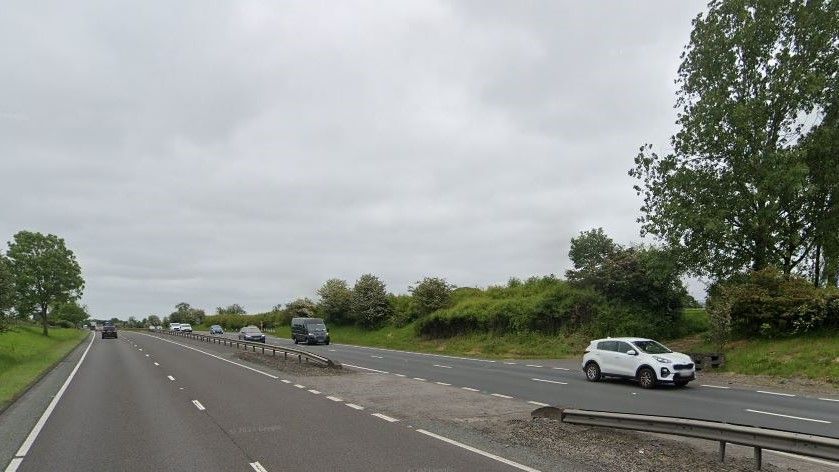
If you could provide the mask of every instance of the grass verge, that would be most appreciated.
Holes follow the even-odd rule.
[[[49,337],[44,337],[41,332],[41,328],[32,326],[16,326],[10,331],[0,334],[0,410],[2,410],[42,374],[65,356],[87,336],[90,332],[76,329],[51,328]]]

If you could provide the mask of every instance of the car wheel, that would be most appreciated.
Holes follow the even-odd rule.
[[[648,367],[644,367],[638,371],[637,378],[640,386],[645,389],[651,389],[655,387],[656,381],[655,373],[652,369]]]
[[[590,362],[586,365],[585,374],[587,380],[591,382],[596,382],[601,380],[601,372],[599,366],[594,362]]]
[[[298,344],[298,341],[296,337],[292,337],[292,339],[295,345]]]
[[[328,339],[326,342],[325,340],[325,345],[329,345],[330,343],[330,342]]]

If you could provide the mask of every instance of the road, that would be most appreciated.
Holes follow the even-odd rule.
[[[415,429],[402,421],[316,391],[298,387],[274,375],[183,343],[135,332],[121,332],[118,340],[92,338],[76,369],[52,403],[46,415],[17,453],[6,471],[173,470],[231,471],[326,470],[370,471],[420,470],[506,471],[531,469],[489,453],[463,445],[431,431]]]
[[[682,389],[665,387],[644,391],[632,382],[620,381],[586,382],[577,361],[508,361],[462,358],[332,343],[328,345],[297,346],[329,357],[346,365],[427,382],[435,382],[448,387],[479,391],[490,395],[520,399],[536,405],[546,404],[585,409],[703,419],[834,437],[839,437],[839,398],[824,396],[805,396],[773,391],[769,388],[762,390],[749,390],[704,384],[701,378]],[[293,346],[292,340],[268,336],[268,343]],[[235,339],[235,334],[224,335]]]

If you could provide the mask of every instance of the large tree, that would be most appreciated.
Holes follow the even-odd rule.
[[[650,145],[643,146],[630,173],[641,182],[635,188],[643,198],[642,233],[652,233],[673,246],[681,246],[683,260],[694,273],[722,278],[747,268],[758,269],[774,264],[788,274],[810,255],[817,233],[810,215],[811,192],[808,186],[809,169],[800,144],[824,119],[826,110],[836,98],[839,62],[839,2],[819,0],[805,1],[715,0],[693,22],[693,30],[678,72],[678,132],[671,138],[672,152],[663,155],[653,152]]]
[[[65,320],[70,322],[79,327],[83,322],[89,318],[89,314],[88,314],[85,306],[79,304],[75,301],[67,301],[69,302],[60,303],[52,307],[51,315],[54,319]]]
[[[13,275],[11,269],[11,265],[8,259],[0,252],[0,333],[7,329],[11,309],[14,305],[14,286]]]
[[[350,314],[351,306],[352,292],[348,286],[346,281],[335,278],[327,280],[318,290],[317,293],[319,297],[318,311],[323,318],[329,322],[339,324],[347,322]]]
[[[447,282],[444,278],[432,277],[427,277],[413,286],[409,287],[408,291],[410,292],[413,298],[413,306],[418,316],[424,316],[440,309],[449,307],[452,304],[451,295],[455,287]]]
[[[351,309],[352,317],[356,323],[364,327],[371,328],[378,327],[390,318],[393,313],[392,308],[387,297],[385,285],[379,278],[371,274],[363,274],[356,282],[353,288],[351,302]]]
[[[37,313],[42,320],[43,334],[48,336],[48,311],[51,306],[77,300],[81,297],[84,285],[80,267],[73,252],[66,247],[64,240],[54,235],[27,231],[21,231],[14,235],[13,241],[9,243],[7,253],[15,283],[16,297],[16,309],[19,314]]]

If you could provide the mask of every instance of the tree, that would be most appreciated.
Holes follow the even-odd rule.
[[[14,235],[13,240],[8,246],[7,256],[10,263],[16,289],[16,309],[20,314],[37,312],[41,318],[44,336],[48,336],[48,311],[50,307],[60,303],[77,300],[81,297],[84,285],[80,267],[73,252],[67,248],[63,239],[51,234],[45,235],[36,232],[22,231]]]
[[[131,328],[135,328],[139,326],[139,324],[135,316],[129,316],[127,323],[127,326]]]
[[[392,316],[392,309],[388,300],[385,288],[385,284],[372,274],[363,274],[356,282],[352,290],[351,307],[352,318],[358,324],[367,328],[371,328],[378,327]]]
[[[216,313],[220,315],[225,314],[246,314],[246,310],[240,305],[235,303],[226,307],[216,307]]]
[[[352,292],[349,288],[346,281],[335,278],[327,280],[318,290],[317,293],[320,299],[318,306],[318,311],[323,318],[328,322],[336,324],[340,324],[348,322],[351,309]]]
[[[205,313],[202,309],[192,308],[189,303],[181,302],[175,306],[176,310],[169,315],[169,321],[173,323],[201,324],[205,317]]]
[[[10,262],[1,252],[0,255],[0,333],[7,330],[12,308],[14,305],[15,299],[14,282]]]
[[[613,257],[618,250],[618,245],[609,237],[604,232],[603,228],[598,228],[587,231],[581,232],[576,238],[572,238],[570,246],[569,255],[575,270],[589,272],[595,270],[606,261]]]
[[[311,300],[307,298],[299,298],[285,305],[286,316],[290,318],[297,317],[314,317],[317,310],[316,304]]]
[[[431,277],[427,277],[408,289],[412,296],[415,308],[418,316],[424,316],[440,309],[449,307],[452,301],[451,296],[454,286],[450,284],[443,278]]]
[[[156,326],[160,326],[163,324],[160,318],[156,315],[149,315],[148,318],[148,324],[151,325]]]
[[[88,314],[85,306],[80,305],[74,300],[54,305],[51,312],[54,319],[61,320],[65,320],[76,326],[80,326],[83,322],[89,318],[89,314]]]
[[[680,256],[693,273],[722,278],[749,268],[758,270],[773,264],[788,274],[807,258],[815,244],[815,231],[809,208],[808,169],[800,145],[825,116],[827,105],[836,98],[839,57],[839,2],[820,1],[760,2],[755,0],[711,1],[708,12],[697,17],[678,72],[678,132],[671,138],[672,154],[658,155],[649,144],[642,147],[630,172],[640,183],[634,188],[643,197],[641,231],[658,236],[669,246],[682,248]]]

